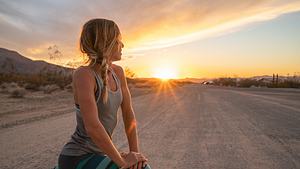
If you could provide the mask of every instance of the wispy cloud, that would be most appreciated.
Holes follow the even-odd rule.
[[[77,47],[80,30],[83,23],[92,18],[99,17],[107,18],[116,21],[122,30],[128,55],[133,56],[135,53],[141,55],[140,51],[171,46],[194,41],[201,39],[224,34],[238,30],[243,26],[254,22],[268,20],[285,13],[296,11],[300,10],[300,2],[297,0],[261,0],[257,1],[249,0],[230,0],[226,1],[222,0],[209,1],[187,0],[176,1],[170,0],[137,1],[131,0],[102,1],[94,0],[87,1],[71,0],[46,0],[42,1],[38,0],[29,0],[25,1],[15,0],[0,0],[0,24],[1,30],[0,45],[4,47],[16,47],[23,50],[25,54],[32,55],[32,49],[40,48],[44,44],[51,42],[51,44],[62,44],[62,50],[73,49],[73,47]],[[65,53],[73,53],[69,51]]]
[[[131,51],[140,51],[158,48],[162,48],[176,45],[196,41],[205,38],[213,37],[237,31],[247,24],[269,20],[277,17],[283,14],[300,10],[300,1],[285,1],[285,3],[280,1],[253,1],[255,2],[238,1],[229,3],[229,1],[224,4],[220,4],[217,6],[212,5],[207,2],[207,4],[194,4],[184,8],[179,12],[172,15],[167,19],[163,17],[158,17],[157,20],[147,23],[139,27],[135,28],[137,30],[130,30],[137,34],[129,33],[128,36],[134,36],[127,39],[134,39]],[[201,6],[205,6],[205,9],[201,10]],[[174,19],[170,18],[174,16]]]

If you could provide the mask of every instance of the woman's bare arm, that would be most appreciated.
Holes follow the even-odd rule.
[[[91,71],[87,68],[79,68],[74,72],[73,77],[74,86],[76,91],[77,98],[77,102],[80,106],[81,111],[84,124],[87,134],[90,136],[94,143],[118,165],[123,166],[125,162],[113,144],[110,138],[102,124],[98,118],[98,112],[94,94],[95,79]]]
[[[122,114],[126,133],[129,145],[129,147],[130,151],[139,152],[138,140],[137,127],[137,123],[134,112],[132,107],[131,96],[130,91],[129,91],[126,78],[125,73],[122,67],[117,65],[115,65],[116,72],[121,82],[121,86],[123,98],[121,105],[122,110]]]

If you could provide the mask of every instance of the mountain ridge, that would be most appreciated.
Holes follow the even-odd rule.
[[[63,72],[68,74],[72,72],[73,69],[49,63],[45,61],[41,60],[32,60],[20,54],[16,51],[3,48],[0,47],[0,73],[7,74],[11,73],[24,74],[36,74],[50,72]]]

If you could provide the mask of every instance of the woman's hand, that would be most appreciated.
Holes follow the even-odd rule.
[[[121,155],[124,159],[126,163],[127,164],[121,167],[121,168],[138,169],[142,169],[145,165],[146,167],[146,161],[147,163],[148,159],[144,157],[141,153],[133,152],[126,153],[124,152],[119,153],[121,154]]]
[[[147,164],[147,162],[145,161],[139,161],[138,163],[130,167],[130,169],[143,169]]]

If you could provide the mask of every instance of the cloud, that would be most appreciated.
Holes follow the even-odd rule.
[[[33,55],[42,54],[40,53],[45,53],[43,49],[37,48],[29,48],[27,49],[28,53],[29,53]]]
[[[202,1],[197,4],[186,4],[185,6],[182,4],[178,4],[181,8],[178,13],[179,7],[171,6],[169,11],[176,11],[171,15],[162,15],[151,21],[142,23],[134,28],[134,30],[129,30],[135,33],[128,33],[128,39],[134,39],[130,45],[132,51],[140,51],[167,47],[190,42],[206,38],[218,36],[236,31],[248,24],[273,19],[283,14],[300,10],[300,1],[226,1],[226,3],[220,3],[216,5],[210,1]]]
[[[131,0],[100,1],[96,0],[85,1],[75,0],[43,0],[45,1],[35,0],[20,1],[14,0],[0,0],[0,23],[1,29],[0,46],[9,48],[16,47],[25,51],[29,48],[35,48],[49,42],[53,44],[60,44],[61,49],[64,53],[77,54],[78,51],[64,51],[77,47],[81,27],[87,20],[97,17],[112,19],[120,26],[128,53],[136,53],[140,55],[139,51],[154,49],[191,42],[201,39],[224,34],[237,30],[250,23],[271,19],[285,13],[296,11],[300,10],[300,2],[296,0],[259,0],[255,1],[251,0],[230,0],[226,1],[222,0],[216,0],[212,1],[206,0],[182,0],[180,1],[168,0],[137,1]]]

